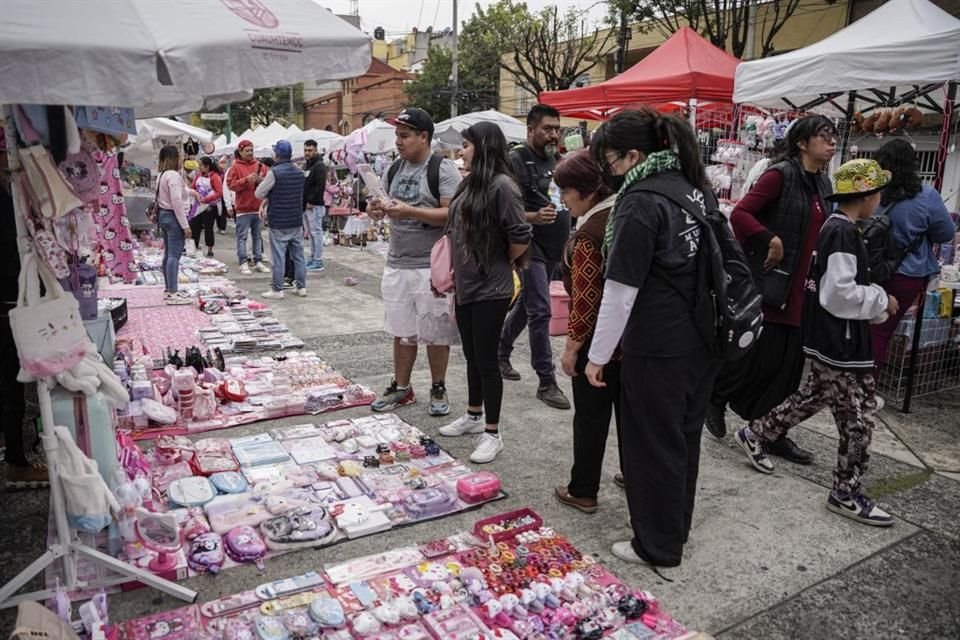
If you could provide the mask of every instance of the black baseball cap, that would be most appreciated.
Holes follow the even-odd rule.
[[[412,107],[403,109],[396,117],[387,119],[386,122],[398,126],[405,126],[418,131],[427,132],[431,138],[434,132],[434,122],[428,113],[421,109]]]

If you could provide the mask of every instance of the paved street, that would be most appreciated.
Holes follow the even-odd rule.
[[[766,477],[754,471],[731,439],[721,442],[704,433],[697,510],[682,568],[661,572],[671,583],[645,568],[628,565],[610,556],[610,544],[629,536],[624,495],[611,481],[616,466],[616,443],[611,432],[598,513],[587,516],[556,503],[552,487],[566,482],[571,459],[573,412],[550,409],[534,398],[537,382],[523,341],[512,359],[524,380],[506,383],[502,428],[506,449],[489,468],[500,475],[509,499],[482,507],[483,516],[527,505],[536,509],[550,525],[584,551],[592,553],[631,585],[651,590],[679,621],[722,638],[959,638],[960,629],[960,392],[916,399],[913,413],[905,416],[889,405],[881,414],[867,482],[869,493],[898,518],[894,528],[877,530],[837,517],[825,509],[836,447],[836,432],[828,411],[795,430],[794,440],[818,454],[815,464],[806,468],[775,459],[776,473]],[[383,259],[377,251],[327,247],[327,271],[308,275],[309,296],[274,302],[277,316],[312,348],[348,376],[379,391],[390,382],[392,367],[391,339],[382,330],[383,307],[379,291]],[[293,553],[267,561],[265,576],[251,566],[188,580],[204,601],[247,589],[263,582],[303,572],[327,562],[447,535],[470,526],[479,516],[474,512],[343,543],[330,549]],[[46,539],[47,493],[3,493],[4,518],[0,522],[0,581],[5,581],[41,553]],[[121,620],[180,605],[174,599],[143,589],[110,597],[111,619]],[[465,364],[460,348],[453,348],[447,384],[454,415],[463,410],[466,396]],[[429,417],[424,401],[397,411],[406,420],[433,436],[445,420]],[[471,438],[437,439],[454,455],[465,460],[474,446]],[[424,354],[414,373],[414,388],[425,398],[431,385]],[[232,436],[305,421],[298,417],[216,433]],[[267,276],[231,276],[256,296],[269,287]],[[217,236],[219,258],[232,255],[232,236]],[[5,611],[0,618],[0,635],[8,635],[13,617]],[[362,416],[368,409],[353,409],[330,418]],[[343,285],[347,275],[358,281],[354,288]],[[563,346],[559,338],[554,343],[556,355]],[[569,394],[569,379],[560,382]]]

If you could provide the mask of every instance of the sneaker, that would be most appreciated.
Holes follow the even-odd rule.
[[[374,401],[371,405],[371,409],[376,412],[389,412],[400,406],[411,404],[415,402],[415,395],[411,384],[404,388],[399,388],[395,380],[387,388],[382,397]]]
[[[254,271],[261,273],[270,273],[270,268],[265,265],[262,261],[258,261],[254,266]]]
[[[279,300],[284,299],[285,295],[283,291],[276,291],[270,290],[262,294],[262,297],[268,299],[274,299]]]
[[[475,449],[469,458],[472,463],[479,464],[491,463],[503,449],[503,443],[499,433],[484,432],[478,437]]]
[[[643,557],[638,555],[634,549],[631,540],[618,542],[613,544],[611,548],[611,553],[619,559],[629,563],[645,565],[650,567],[655,570],[659,569],[679,566],[679,562],[674,563],[667,565],[658,565]],[[667,577],[661,575],[661,577],[670,581]]]
[[[206,256],[208,258],[214,258],[214,253],[212,249],[208,249]]]
[[[717,438],[721,439],[725,437],[727,432],[727,426],[725,420],[725,406],[715,404],[710,401],[705,420],[705,425],[710,433]]]
[[[189,295],[181,291],[174,293],[164,293],[164,302],[168,305],[188,305],[193,303],[193,299]]]
[[[282,287],[284,288],[282,289],[293,289],[294,287],[294,282],[291,280],[284,279]]]
[[[826,505],[828,510],[867,525],[882,527],[887,527],[892,525],[894,521],[892,516],[880,508],[871,500],[863,494],[858,494],[851,496],[845,496],[835,491],[831,491]]]
[[[295,295],[299,297],[306,297],[307,295],[307,289],[305,288],[296,288],[294,292]]]
[[[250,267],[248,263],[243,263],[240,267],[239,272],[243,275],[252,275],[252,272]]]
[[[306,264],[306,269],[310,271],[323,271],[324,267],[323,263],[319,261],[311,261]]]
[[[434,383],[431,389],[431,399],[429,409],[429,415],[434,416],[444,416],[450,414],[450,409],[447,397],[447,392],[443,383]]]
[[[498,362],[502,378],[506,380],[515,381],[521,380],[521,376],[519,372],[513,368],[508,358],[501,358]]]
[[[438,433],[444,436],[453,437],[460,436],[468,433],[473,434],[477,434],[485,431],[485,424],[482,416],[474,417],[466,413],[453,422],[440,428]]]
[[[588,498],[580,498],[571,495],[566,486],[557,486],[554,491],[554,495],[559,502],[587,514],[594,514],[597,510],[597,500]]]
[[[549,406],[556,409],[567,410],[571,408],[570,402],[559,388],[556,383],[552,383],[538,387],[536,397]]]
[[[774,472],[774,466],[767,456],[762,443],[758,437],[748,427],[744,427],[735,432],[735,440],[747,455],[753,467],[763,473],[769,474]]]
[[[624,477],[622,473],[616,473],[613,478],[613,481],[616,486],[621,489],[625,489],[625,482]]]

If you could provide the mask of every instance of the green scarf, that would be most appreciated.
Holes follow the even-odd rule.
[[[606,257],[612,244],[614,232],[614,222],[617,205],[623,193],[634,183],[655,174],[672,169],[680,170],[680,162],[678,156],[671,150],[664,150],[652,153],[641,163],[633,167],[626,173],[624,181],[617,193],[613,208],[606,222],[603,247],[603,253]]]

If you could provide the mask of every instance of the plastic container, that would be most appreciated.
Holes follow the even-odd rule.
[[[483,472],[472,473],[462,477],[458,480],[456,486],[458,497],[465,502],[473,504],[493,499],[499,494],[501,486],[499,478],[494,474],[490,472],[482,471]]]
[[[478,521],[474,527],[474,534],[485,541],[491,536],[495,542],[503,541],[524,532],[541,529],[543,523],[542,519],[536,512],[528,507],[497,515]],[[484,528],[491,526],[507,527],[500,531],[488,531]],[[518,524],[520,520],[524,520],[524,524]],[[511,521],[516,525],[512,526]]]
[[[549,328],[549,332],[551,336],[559,336],[566,335],[568,324],[570,298],[565,289],[561,281],[552,281],[550,285],[551,317]]]

